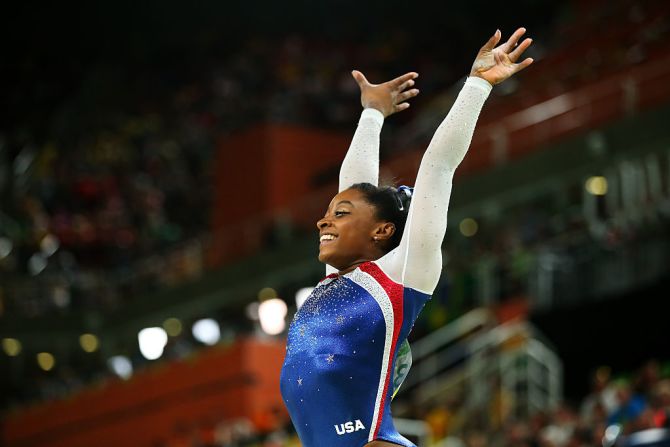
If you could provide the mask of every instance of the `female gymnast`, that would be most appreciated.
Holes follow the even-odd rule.
[[[394,428],[390,410],[394,387],[391,382],[400,347],[405,341],[419,313],[437,285],[442,268],[441,245],[446,231],[448,207],[454,172],[467,152],[479,113],[492,87],[530,65],[533,59],[516,62],[532,42],[527,38],[518,44],[526,29],[520,28],[506,42],[496,47],[502,36],[499,29],[479,51],[464,86],[450,111],[435,133],[422,159],[414,188],[378,187],[379,137],[384,118],[410,107],[406,101],[420,93],[413,87],[418,74],[412,72],[380,85],[372,85],[358,70],[352,73],[360,88],[363,110],[352,142],[341,167],[338,193],[331,201],[324,217],[317,222],[320,237],[319,260],[326,263],[326,275],[296,314],[289,329],[285,359],[280,378],[282,396],[304,447],[415,446]]]

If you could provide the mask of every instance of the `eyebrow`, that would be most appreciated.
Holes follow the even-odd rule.
[[[351,201],[345,200],[343,200],[334,205],[335,208],[343,204],[350,205],[351,207],[355,207],[353,203]],[[328,211],[332,209],[332,205],[329,205],[328,210]]]

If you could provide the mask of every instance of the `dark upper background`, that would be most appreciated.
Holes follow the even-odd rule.
[[[526,26],[531,36],[544,46],[553,44],[553,25],[559,18],[560,2],[521,1],[503,8],[488,2],[401,2],[396,0],[368,2],[343,0],[322,2],[236,2],[208,1],[187,3],[174,1],[155,2],[78,2],[74,4],[28,2],[10,6],[13,10],[3,12],[2,66],[3,94],[2,128],[10,134],[23,128],[37,138],[46,136],[53,127],[52,118],[63,107],[77,107],[84,121],[94,119],[87,112],[103,114],[110,109],[136,110],[149,100],[159,100],[164,91],[184,80],[203,76],[213,65],[242,52],[249,41],[267,39],[277,43],[292,37],[324,46],[345,45],[364,55],[366,49],[389,42],[394,54],[386,56],[382,67],[375,61],[356,60],[350,67],[381,72],[382,80],[422,65],[437,64],[446,67],[444,83],[434,87],[442,89],[467,72],[477,49],[498,26],[508,35],[517,26]],[[251,97],[261,92],[246,92]]]

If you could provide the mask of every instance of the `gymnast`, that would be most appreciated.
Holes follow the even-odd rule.
[[[447,228],[447,214],[454,173],[467,152],[479,114],[493,86],[532,64],[531,57],[516,63],[532,41],[528,37],[518,44],[526,29],[519,27],[506,42],[496,47],[502,37],[499,29],[478,52],[469,76],[451,109],[436,131],[421,161],[414,188],[378,186],[379,156],[379,136],[385,118],[410,107],[408,101],[420,92],[414,87],[418,73],[411,72],[383,84],[371,84],[359,70],[351,73],[360,87],[363,110],[351,144],[342,164],[339,179],[339,192],[331,201],[324,216],[317,223],[320,239],[318,260],[326,264],[326,275],[296,314],[289,328],[285,360],[280,379],[282,396],[303,447],[415,446],[395,430],[389,406],[396,389],[392,375],[400,360],[398,355],[419,313],[435,289],[442,270],[441,246]]]

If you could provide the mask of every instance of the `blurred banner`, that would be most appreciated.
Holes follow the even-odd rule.
[[[8,447],[44,447],[137,446],[158,445],[178,430],[191,430],[208,425],[211,421],[232,420],[247,420],[259,431],[269,430],[284,422],[286,417],[279,390],[278,378],[284,355],[283,343],[271,341],[244,340],[227,347],[216,348],[202,353],[194,358],[140,372],[127,381],[107,382],[102,388],[91,388],[66,400],[43,404],[7,415],[3,428],[1,444]]]
[[[324,184],[324,180],[336,180],[337,170],[330,172],[344,156],[350,141],[350,136],[327,131],[306,129],[294,126],[265,125],[253,128],[220,143],[215,168],[215,195],[212,211],[212,221],[213,237],[210,244],[208,265],[218,265],[249,252],[250,245],[260,248],[265,241],[259,236],[269,229],[268,220],[273,221],[275,226],[280,225],[282,218],[291,223],[297,220],[297,216],[281,216],[285,209],[300,210],[308,217],[298,221],[311,224],[315,217],[313,210],[296,202],[296,198],[303,198]],[[329,201],[319,201],[320,209]],[[327,191],[327,196],[331,196],[336,190]]]

